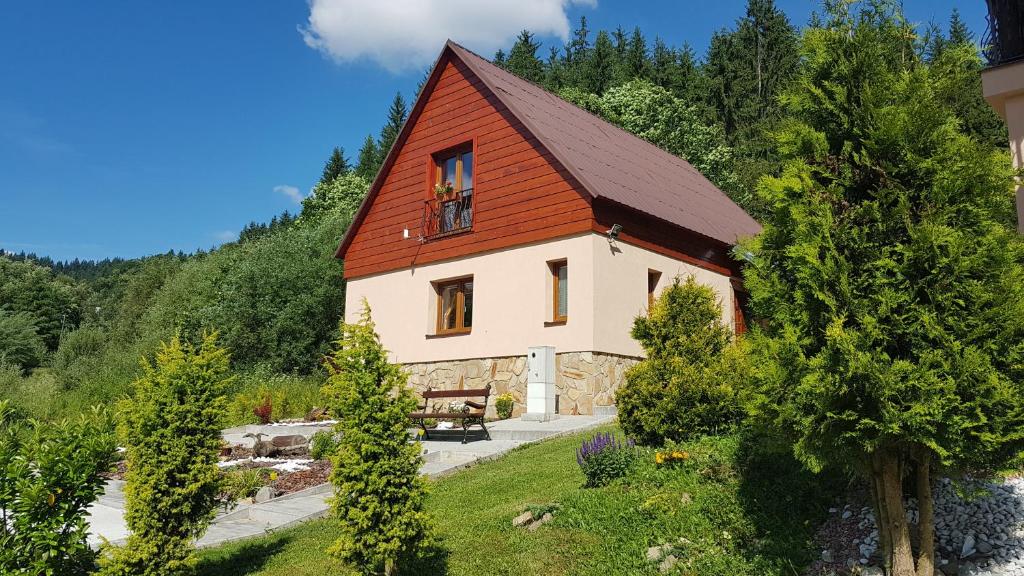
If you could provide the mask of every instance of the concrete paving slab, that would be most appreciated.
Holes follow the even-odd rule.
[[[422,441],[424,456],[423,474],[432,478],[439,478],[483,461],[497,458],[515,448],[525,444],[583,431],[615,421],[613,415],[597,416],[565,416],[546,422],[529,422],[518,419],[499,421],[487,425],[493,440],[475,439],[471,430],[471,441],[462,444],[462,434],[460,430],[439,434],[431,432],[433,439]],[[258,504],[237,505],[232,509],[221,513],[213,522],[204,536],[196,543],[200,548],[257,536],[327,515],[329,509],[328,500],[333,495],[330,484],[324,484]],[[90,509],[88,519],[91,526],[90,544],[96,546],[105,539],[115,544],[122,543],[128,534],[123,517],[124,502],[122,481],[110,481],[107,485],[106,491]],[[239,437],[243,432],[239,429],[225,431],[225,437]]]

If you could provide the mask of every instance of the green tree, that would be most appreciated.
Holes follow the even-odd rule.
[[[375,172],[379,169],[397,138],[404,124],[408,114],[408,109],[405,100],[399,91],[395,96],[389,108],[387,120],[383,128],[376,148],[378,157],[376,161],[376,167]]]
[[[320,183],[325,184],[329,184],[339,177],[349,173],[351,169],[344,155],[344,149],[336,146],[332,151],[331,155],[325,164],[321,178]]]
[[[601,30],[597,35],[595,43],[583,68],[581,87],[589,92],[600,95],[612,86],[615,74],[616,65],[615,49],[607,32]]]
[[[0,309],[13,313],[24,312],[32,315],[40,336],[49,351],[56,349],[62,332],[76,328],[82,317],[83,305],[88,296],[88,291],[83,285],[68,278],[55,276],[51,270],[28,259],[16,262],[5,256],[0,256]]]
[[[1013,175],[1007,155],[970,139],[942,99],[943,70],[920,62],[907,40],[912,31],[895,2],[876,1],[857,4],[830,4],[825,24],[805,30],[801,57],[806,63],[793,87],[782,97],[791,118],[776,138],[788,164],[782,176],[763,180],[760,192],[772,208],[762,234],[745,246],[751,260],[744,273],[756,313],[767,321],[754,343],[761,395],[753,410],[795,437],[795,454],[813,469],[849,467],[869,480],[888,575],[934,574],[934,530],[930,475],[935,468],[983,474],[1010,464],[1024,449],[1024,382],[1021,359],[1024,355],[1024,245],[1013,229]],[[920,550],[915,563],[903,503],[903,485],[912,470],[920,509]]]
[[[301,217],[305,221],[318,219],[327,214],[345,215],[348,219],[352,217],[367,194],[369,184],[363,177],[350,173],[346,173],[327,182],[322,182],[317,184],[310,195],[303,199]]]
[[[722,324],[722,311],[716,293],[709,287],[699,284],[691,275],[682,283],[678,278],[662,292],[647,315],[636,317],[631,334],[644,348],[646,358],[626,371],[626,383],[616,394],[620,423],[627,434],[643,444],[658,445],[666,441],[687,440],[702,434],[721,432],[736,424],[742,412],[734,383],[744,371],[735,369],[741,364],[743,351],[731,343],[729,327]]]
[[[373,181],[376,176],[379,169],[382,155],[378,148],[376,140],[371,135],[367,135],[361,148],[358,157],[358,162],[355,170],[355,174],[371,182]]]
[[[333,412],[342,420],[337,427],[340,439],[332,457],[331,481],[334,485],[336,497],[332,505],[333,514],[340,520],[342,535],[330,551],[366,574],[394,574],[398,564],[414,555],[420,549],[426,535],[425,486],[419,470],[422,461],[419,442],[409,442],[408,414],[416,408],[416,402],[406,385],[408,376],[401,367],[390,363],[374,329],[369,308],[365,303],[359,324],[342,324],[342,335],[331,362],[331,374],[324,390]]]
[[[626,63],[627,79],[647,78],[649,74],[649,65],[646,40],[639,27],[635,27],[629,40],[627,49],[624,55],[624,62]]]
[[[14,364],[24,370],[29,370],[40,365],[46,353],[46,349],[42,339],[38,333],[35,318],[27,312],[9,313],[0,308],[0,363]]]
[[[74,419],[51,422],[33,421],[23,425],[16,421],[8,401],[0,399],[0,574],[38,574],[72,576],[91,574],[95,566],[96,553],[88,545],[87,509],[102,492],[105,481],[101,474],[110,470],[113,464],[116,445],[106,413],[98,409]]]
[[[543,64],[536,54],[541,44],[535,41],[533,34],[523,29],[517,38],[511,49],[507,60],[504,66],[508,71],[513,73],[520,77],[535,83],[541,83],[544,78],[544,69]]]
[[[131,532],[126,544],[101,561],[101,574],[124,576],[170,576],[190,573],[196,562],[194,543],[205,531],[216,512],[222,477],[217,466],[221,441],[221,428],[225,414],[224,392],[230,381],[227,375],[229,360],[227,351],[216,346],[216,334],[207,334],[195,349],[175,336],[158,352],[155,365],[146,365],[144,375],[134,383],[134,395],[120,406],[120,436],[126,444],[127,468],[125,491],[125,519]]]

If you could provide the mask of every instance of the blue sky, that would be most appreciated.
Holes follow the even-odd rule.
[[[304,194],[316,181],[330,149],[338,144],[354,157],[366,133],[378,131],[394,92],[401,90],[409,97],[447,35],[488,56],[525,26],[542,31],[543,51],[584,14],[592,29],[640,26],[648,36],[659,35],[673,45],[687,41],[702,55],[712,31],[729,26],[743,13],[745,0],[616,1],[600,0],[379,0],[372,4],[353,0],[166,2],[127,0],[97,2],[24,0],[5,3],[0,24],[0,241],[0,248],[30,251],[60,259],[140,256],[172,250],[208,248],[235,237],[244,224],[299,207],[280,187],[294,187]],[[985,29],[984,1],[905,0],[905,11],[914,22],[945,21],[955,5],[977,36]],[[779,4],[796,24],[803,24],[818,4],[807,0],[780,0]]]

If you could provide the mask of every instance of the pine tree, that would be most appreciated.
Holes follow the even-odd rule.
[[[387,121],[381,132],[377,146],[377,152],[378,156],[376,169],[379,169],[389,151],[396,140],[407,117],[408,111],[406,103],[401,93],[397,92],[389,109]]]
[[[639,27],[635,27],[629,40],[628,47],[623,59],[626,64],[626,68],[628,72],[628,79],[647,78],[649,73],[648,66],[648,58],[646,41]]]
[[[596,42],[584,67],[581,87],[591,93],[600,95],[612,85],[616,66],[614,47],[608,34],[604,31],[600,31],[597,36]]]
[[[555,46],[551,46],[545,68],[543,84],[546,89],[557,92],[563,87],[565,80],[565,66],[560,54],[559,49]]]
[[[419,442],[409,442],[408,415],[417,405],[406,385],[408,377],[402,367],[388,362],[387,354],[374,330],[369,308],[365,302],[359,324],[342,324],[338,350],[331,357],[329,378],[324,390],[333,413],[339,417],[340,442],[332,457],[333,468],[330,479],[335,487],[336,498],[331,506],[343,535],[330,550],[364,574],[394,574],[401,559],[410,557],[423,544],[427,527],[424,480],[420,474],[421,450]]]
[[[582,86],[586,71],[586,67],[590,58],[591,48],[589,38],[590,31],[587,27],[586,17],[581,14],[579,26],[574,31],[571,39],[564,49],[564,67],[566,74],[566,84],[572,86]]]
[[[965,44],[973,44],[973,35],[961,17],[958,9],[954,7],[951,14],[949,26],[949,43],[954,45]]]
[[[358,163],[355,169],[355,173],[359,176],[369,181],[373,181],[379,168],[380,162],[378,148],[375,140],[371,135],[367,135],[363,145],[360,150],[358,158]]]
[[[351,169],[346,158],[344,156],[344,152],[343,148],[335,147],[325,165],[320,181],[322,183],[329,183],[340,176],[348,173]]]
[[[544,78],[544,68],[543,64],[536,54],[541,44],[534,40],[534,35],[524,29],[517,38],[510,52],[504,67],[509,71],[525,79],[535,83],[540,83]]]
[[[802,70],[783,100],[789,120],[777,137],[787,162],[782,176],[764,179],[759,191],[772,208],[761,235],[743,247],[751,254],[744,275],[756,314],[765,320],[763,331],[753,334],[761,397],[752,410],[793,435],[795,454],[813,470],[833,465],[861,473],[871,489],[887,575],[893,576],[933,575],[935,534],[930,474],[939,469],[983,475],[1007,466],[1024,448],[1024,373],[1024,243],[1014,230],[1013,175],[1005,156],[967,136],[942,98],[947,73],[900,47],[912,33],[896,3],[876,1],[859,5],[832,4],[825,27],[805,30]],[[914,558],[904,504],[904,484],[910,479],[918,501],[919,554]]]
[[[656,37],[651,60],[651,80],[656,84],[668,90],[673,91],[677,83],[677,78],[676,59],[673,51],[660,37]]]
[[[506,64],[507,57],[505,53],[502,49],[498,49],[495,54],[493,58],[492,62],[499,67],[504,68]]]

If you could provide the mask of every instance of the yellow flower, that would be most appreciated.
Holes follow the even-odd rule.
[[[661,464],[664,463],[664,456],[661,452],[657,452],[655,456],[655,460],[657,464]]]
[[[685,459],[684,453],[680,451],[673,451],[672,454],[672,458],[675,459]]]
[[[48,503],[51,507],[55,505],[56,498],[55,494],[51,493],[48,496]]]
[[[275,471],[271,471],[270,476],[270,480],[272,481],[276,481],[278,477],[278,474],[276,470]]]

